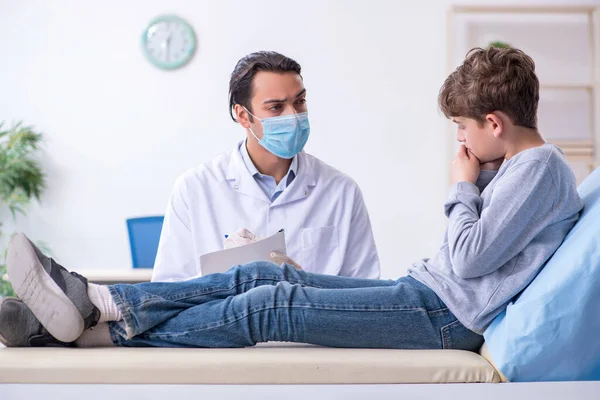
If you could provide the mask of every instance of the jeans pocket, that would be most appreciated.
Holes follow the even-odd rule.
[[[459,320],[456,320],[444,326],[441,329],[442,345],[444,349],[454,349],[474,351],[478,351],[483,343],[483,337],[465,327]]]

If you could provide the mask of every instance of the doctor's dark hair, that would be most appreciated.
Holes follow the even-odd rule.
[[[474,48],[468,52],[462,65],[449,75],[440,90],[438,101],[441,110],[447,118],[456,117],[466,117],[476,120],[481,127],[486,115],[495,111],[502,111],[508,115],[514,125],[537,129],[537,111],[539,99],[539,82],[535,72],[535,64],[532,58],[519,49],[513,48],[498,48],[492,46],[486,49]]]
[[[230,115],[234,122],[238,122],[234,114],[234,105],[239,104],[245,107],[252,113],[250,101],[252,97],[253,83],[254,77],[258,71],[274,72],[279,73],[294,72],[301,76],[301,67],[295,60],[273,51],[260,51],[248,55],[239,60],[231,75],[229,86],[229,109]],[[252,115],[250,119],[252,122]]]

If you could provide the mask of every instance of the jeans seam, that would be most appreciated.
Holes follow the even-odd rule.
[[[138,307],[157,301],[180,301],[202,295],[204,296],[226,291],[230,291],[240,286],[250,282],[263,281],[274,281],[278,283],[285,282],[292,284],[298,284],[305,287],[305,284],[297,280],[291,281],[292,280],[280,279],[273,277],[270,278],[262,277],[247,280],[239,282],[235,285],[225,288],[214,289],[214,288],[192,292],[193,293],[186,293],[182,295],[163,297],[159,296],[154,296],[143,300],[135,304],[131,304],[131,307]],[[322,286],[314,285],[310,285],[310,287],[320,289],[325,288]],[[264,286],[262,284],[256,287]]]
[[[450,328],[458,323],[461,323],[458,319],[454,321],[441,327],[442,345],[444,350],[449,348],[449,332],[448,332]]]
[[[182,295],[171,297],[166,297],[163,299],[170,300],[180,300],[201,295],[213,294],[224,291],[229,291],[234,289],[242,285],[246,284],[250,282],[263,281],[275,281],[280,282],[283,280],[276,277],[261,277],[259,278],[254,278],[242,281],[239,281],[235,284],[226,288],[217,288],[219,289],[211,288],[197,291],[190,293],[186,293]]]
[[[429,315],[442,313],[446,313],[450,311],[449,308],[445,307],[443,308],[432,310],[428,310],[427,312]]]
[[[114,344],[119,346],[123,344],[127,339],[123,339],[123,336],[127,336],[127,333],[119,326],[119,322],[117,321],[111,321],[109,322],[108,323],[109,331],[111,339]]]
[[[108,286],[109,291],[111,295],[121,314],[124,323],[125,321],[127,338],[129,339],[134,336],[133,332],[138,332],[139,328],[131,314],[130,310],[131,304],[130,306],[126,306],[125,302],[119,293],[114,286]]]
[[[330,311],[373,312],[390,312],[399,311],[412,312],[416,311],[423,312],[427,312],[426,309],[415,307],[376,309],[352,309],[332,307],[326,308],[328,307],[322,305],[316,306],[312,305],[277,305],[250,310],[249,312],[236,318],[229,320],[228,319],[222,320],[215,324],[179,333],[166,333],[150,334],[144,333],[140,335],[149,339],[156,338],[171,338],[183,336],[197,332],[220,328],[224,326],[233,324],[245,319],[254,314],[264,311],[280,308],[293,308],[312,309]]]

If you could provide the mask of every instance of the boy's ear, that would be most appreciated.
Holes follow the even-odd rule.
[[[502,135],[504,128],[504,122],[500,116],[494,113],[489,113],[491,114],[487,114],[485,118],[487,123],[491,126],[493,130],[492,132],[494,136],[494,137],[498,138]]]

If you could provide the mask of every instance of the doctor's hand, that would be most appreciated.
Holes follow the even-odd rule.
[[[289,257],[286,255],[282,253],[274,251],[273,250],[270,254],[270,256],[271,260],[276,264],[280,265],[284,263],[288,264],[292,266],[296,269],[298,270],[302,270],[302,267]]]
[[[239,230],[233,234],[224,239],[223,243],[224,249],[228,249],[245,245],[259,241],[262,238],[260,238],[247,229],[244,228]]]
[[[452,163],[452,170],[451,174],[452,178],[452,183],[465,182],[475,183],[476,182],[480,172],[480,160],[463,145],[461,145],[458,151],[455,159]]]

